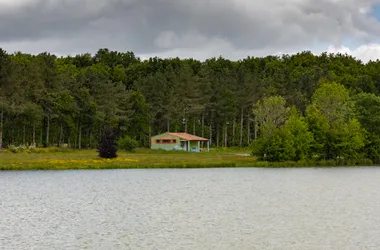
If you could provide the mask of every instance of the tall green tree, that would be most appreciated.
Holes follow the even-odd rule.
[[[361,93],[355,97],[356,104],[355,107],[358,119],[363,127],[367,132],[367,144],[365,147],[366,156],[376,163],[380,163],[380,97],[374,94],[370,93]]]
[[[304,117],[299,114],[295,107],[293,107],[290,113],[290,115],[284,126],[285,130],[289,131],[289,135],[286,142],[293,146],[293,154],[289,155],[289,158],[294,161],[305,160],[312,158],[311,150],[312,144],[314,140],[313,135],[310,131],[307,123]]]
[[[343,85],[335,83],[323,82],[313,95],[311,105],[307,111],[308,121],[317,142],[317,147],[322,148],[323,155],[320,155],[326,159],[333,159],[342,158],[346,159],[353,158],[358,158],[358,153],[364,146],[364,132],[362,129],[360,124],[355,117],[353,107],[354,104],[351,99],[347,90]]]
[[[11,61],[9,56],[6,51],[0,48],[0,150],[3,146],[4,125],[7,113],[9,113],[11,102],[11,93],[15,90],[11,80],[12,74],[13,74],[12,69]]]
[[[288,152],[287,147],[284,147],[284,138],[289,135],[289,131],[280,129],[285,123],[287,119],[290,109],[286,106],[286,102],[284,98],[280,96],[271,96],[263,99],[263,101],[258,101],[255,105],[253,112],[257,118],[258,124],[257,123],[259,134],[260,132],[260,138],[253,142],[254,153],[263,159],[273,161],[277,160],[279,161],[285,159],[285,155],[290,152]]]
[[[135,90],[130,93],[129,100],[130,104],[130,108],[133,112],[130,117],[131,117],[128,123],[127,128],[126,134],[131,135],[136,138],[139,143],[144,146],[149,146],[150,139],[149,136],[149,124],[150,118],[149,107],[143,94],[139,90]]]

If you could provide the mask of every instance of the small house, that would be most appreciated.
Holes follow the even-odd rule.
[[[174,150],[181,150],[191,152],[200,152],[201,150],[202,142],[207,142],[207,151],[209,151],[209,139],[204,138],[193,135],[186,133],[177,133],[168,132],[151,137],[151,149]]]

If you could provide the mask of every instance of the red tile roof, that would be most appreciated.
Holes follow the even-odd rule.
[[[208,141],[208,139],[200,137],[186,133],[176,133],[169,132],[165,133],[167,134],[178,137],[185,140],[192,141]]]

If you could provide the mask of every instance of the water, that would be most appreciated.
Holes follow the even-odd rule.
[[[0,249],[187,249],[380,249],[380,168],[335,168],[331,169],[230,169],[136,170],[20,172],[0,172]]]

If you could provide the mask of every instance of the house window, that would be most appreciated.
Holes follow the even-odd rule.
[[[168,144],[177,143],[177,140],[175,139],[158,139],[154,141],[158,144]]]

